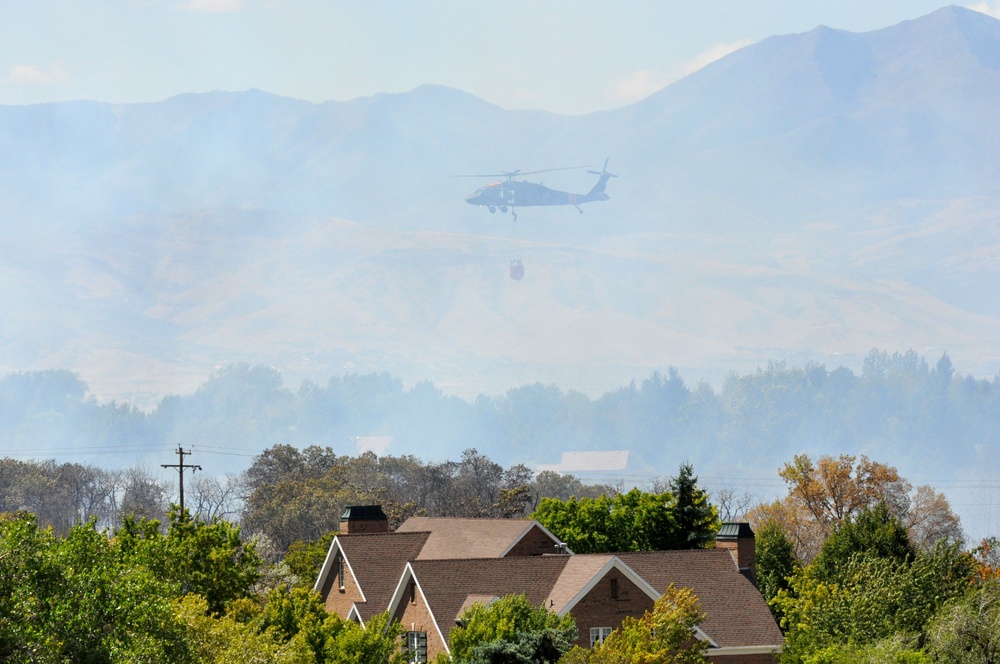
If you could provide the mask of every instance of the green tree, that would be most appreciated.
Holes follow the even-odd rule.
[[[660,493],[642,491],[636,488],[610,497],[605,494],[595,498],[571,498],[566,501],[543,497],[532,516],[567,544],[576,553],[681,549],[705,546],[714,540],[720,526],[717,508],[708,502],[708,494],[699,488],[690,465],[684,464],[677,478],[670,482],[670,490]]]
[[[289,571],[297,578],[297,584],[304,587],[311,588],[315,582],[337,531],[331,531],[314,541],[297,540],[290,545],[284,559]]]
[[[246,620],[242,611],[229,611],[225,616],[213,616],[209,610],[207,601],[199,595],[187,594],[176,601],[175,610],[178,619],[186,625],[188,641],[191,645],[195,661],[216,664],[314,664],[316,660],[314,654],[300,642],[282,643],[274,630],[261,630],[258,621]],[[259,614],[259,607],[253,602],[255,610],[250,613]]]
[[[453,662],[464,664],[486,664],[490,662],[510,662],[510,664],[555,662],[562,654],[570,649],[577,636],[575,621],[569,614],[561,617],[543,607],[534,607],[524,594],[503,597],[487,605],[477,603],[467,608],[459,618],[459,625],[450,631],[449,648]]]
[[[351,621],[340,621],[340,627],[326,643],[324,652],[326,664],[368,664],[374,662],[382,664],[403,664],[407,658],[401,647],[402,626],[397,622],[392,621],[386,611],[369,619],[367,625],[363,627]]]
[[[576,553],[658,550],[667,548],[686,539],[679,534],[674,511],[674,496],[668,492],[649,493],[634,489],[613,498],[603,495],[597,498],[571,498],[567,501],[544,498],[540,502],[537,510],[531,515],[563,541]]]
[[[713,543],[721,525],[719,521],[717,508],[709,502],[709,494],[697,486],[697,479],[690,464],[685,463],[681,465],[678,475],[669,482],[669,489],[673,497],[673,509],[676,540],[661,548],[668,549],[682,549],[703,548]]]
[[[960,551],[958,546],[941,544],[932,552],[919,555],[911,561],[874,555],[870,552],[855,552],[832,581],[812,564],[800,570],[791,578],[788,590],[781,590],[773,601],[783,617],[781,625],[787,637],[782,657],[783,662],[809,662],[819,653],[848,646],[875,646],[887,639],[905,638],[917,644],[923,638],[928,622],[947,601],[965,593],[976,565],[970,556]]]
[[[872,644],[849,644],[826,647],[811,654],[806,660],[811,664],[932,664],[935,660],[920,647],[917,638],[911,635],[897,634]]]
[[[328,613],[319,598],[318,594],[305,588],[298,587],[292,588],[280,587],[270,591],[266,598],[264,609],[260,621],[261,629],[273,631],[278,641],[285,643],[293,641],[306,646],[320,662],[324,660],[327,641],[339,631],[341,620],[337,615]]]
[[[797,567],[794,551],[794,545],[776,521],[769,520],[757,531],[755,543],[756,578],[757,586],[763,596],[768,602],[776,618],[780,619],[775,606],[770,604],[771,600],[776,597],[779,591],[787,589],[789,584],[788,580],[794,573]]]
[[[91,522],[72,527],[64,538],[56,538],[49,529],[39,529],[33,514],[0,515],[0,651],[0,660],[7,662],[67,662],[98,663],[126,661],[159,661],[186,662],[190,659],[184,626],[174,616],[172,603],[177,594],[176,585],[120,555],[114,543]]]
[[[694,630],[705,618],[698,599],[689,588],[678,589],[671,584],[665,593],[655,602],[652,610],[647,612],[640,618],[626,617],[621,626],[613,631],[602,644],[591,650],[576,647],[561,660],[561,664],[691,664],[706,662],[705,653],[709,644],[695,637]]]
[[[823,545],[813,564],[814,572],[819,578],[834,581],[851,557],[857,554],[864,554],[891,560],[897,563],[906,563],[914,559],[915,553],[910,543],[906,529],[899,520],[892,515],[884,502],[879,502],[871,508],[864,508],[854,517],[849,517],[837,526]]]
[[[612,499],[605,494],[595,498],[571,498],[565,501],[548,498],[543,498],[531,517],[537,520],[563,541],[576,553],[588,553],[618,550],[624,545],[620,525],[615,523],[611,516],[613,506]]]
[[[928,629],[927,649],[937,662],[945,664],[968,664],[1000,661],[1000,580],[991,577],[963,596],[948,603],[933,620]]]
[[[158,521],[126,518],[116,534],[116,539],[124,555],[147,567],[160,578],[176,582],[183,593],[196,593],[205,597],[212,612],[220,615],[231,600],[248,596],[254,584],[260,579],[262,562],[253,543],[240,540],[240,527],[224,520],[214,519],[210,522],[190,518],[187,512],[174,507],[169,513],[170,525],[166,536],[160,532]]]
[[[257,623],[261,630],[273,634],[278,643],[287,644],[291,651],[308,651],[317,664],[367,664],[371,662],[390,664],[401,664],[405,659],[400,647],[401,625],[390,621],[387,612],[369,619],[366,628],[327,612],[318,594],[299,586],[291,589],[282,587],[273,590],[268,594],[263,612]]]

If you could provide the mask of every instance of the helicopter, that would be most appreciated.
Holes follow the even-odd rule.
[[[618,176],[607,171],[608,158],[601,171],[589,170],[587,172],[599,176],[598,180],[587,194],[578,194],[555,190],[538,183],[513,179],[519,175],[529,175],[562,170],[567,170],[586,167],[580,166],[522,172],[518,170],[493,174],[471,175],[462,177],[501,177],[505,179],[485,185],[466,198],[466,202],[472,205],[486,206],[492,214],[499,209],[501,213],[505,213],[510,209],[513,220],[517,219],[516,207],[562,205],[573,205],[582,214],[581,204],[594,201],[604,201],[610,198],[605,192],[606,183],[610,178]]]

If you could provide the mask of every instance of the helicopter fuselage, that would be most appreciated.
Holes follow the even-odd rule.
[[[554,190],[541,184],[524,181],[500,182],[498,181],[482,187],[466,198],[467,203],[478,206],[497,207],[564,205],[572,205],[589,200],[601,200],[603,199],[588,199],[586,195]],[[603,200],[607,199],[606,193]]]
[[[605,192],[605,186],[609,178],[618,177],[606,171],[607,158],[601,171],[587,171],[600,176],[597,182],[586,195],[555,190],[538,183],[514,180],[514,176],[522,171],[516,171],[502,174],[506,179],[490,183],[478,189],[466,198],[467,203],[477,206],[486,206],[491,213],[498,211],[507,212],[509,207],[516,220],[516,207],[539,206],[572,205],[582,213],[579,204],[595,201],[605,201],[610,198]],[[529,173],[539,173],[548,171],[532,171]]]

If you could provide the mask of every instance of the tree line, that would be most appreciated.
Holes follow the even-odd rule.
[[[399,456],[436,454],[438,461],[457,458],[472,446],[504,465],[555,463],[561,450],[631,450],[630,468],[656,475],[687,460],[697,467],[717,466],[722,458],[732,467],[776,467],[795,451],[856,453],[877,446],[884,454],[901,459],[918,457],[944,474],[976,466],[981,451],[1000,443],[1000,375],[988,381],[958,374],[946,353],[932,366],[914,351],[895,353],[874,350],[866,357],[860,375],[842,366],[831,370],[812,362],[797,368],[778,361],[749,374],[731,373],[718,391],[702,381],[689,386],[674,368],[594,398],[552,385],[525,385],[496,396],[481,395],[470,401],[447,395],[428,381],[408,387],[389,374],[335,376],[322,385],[307,381],[292,391],[275,369],[241,364],[220,368],[192,394],[168,396],[147,412],[128,404],[96,402],[79,376],[61,370],[9,374],[0,380],[0,440],[21,459],[91,453],[89,459],[141,457],[158,463],[180,445],[217,455],[212,466],[223,472],[240,472],[249,457],[275,445],[332,447],[342,453],[357,453],[359,440],[378,436],[391,441],[385,451]]]
[[[527,516],[543,498],[615,496],[619,487],[603,484],[586,484],[575,476],[546,471],[537,474],[522,464],[504,467],[474,449],[465,450],[458,461],[428,462],[412,456],[378,456],[370,452],[354,456],[341,455],[329,447],[276,445],[263,451],[243,473],[220,476],[196,473],[185,482],[185,505],[192,514],[207,521],[221,518],[242,524],[244,531],[263,538],[267,543],[262,550],[283,554],[293,542],[311,542],[336,530],[344,507],[355,504],[381,504],[393,527],[412,515],[510,518]],[[74,524],[93,520],[98,528],[116,528],[125,516],[164,521],[177,490],[173,483],[161,479],[147,468],[136,466],[120,470],[52,460],[26,461],[4,458],[0,459],[0,512],[30,511],[40,524],[63,536]]]

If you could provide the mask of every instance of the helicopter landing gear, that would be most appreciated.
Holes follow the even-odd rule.
[[[512,221],[516,221],[517,219],[517,215],[516,211],[512,209],[511,211],[512,215]]]
[[[501,205],[500,208],[499,207],[501,213],[505,213],[509,210],[508,209],[506,205]]]
[[[493,214],[496,212],[496,207],[494,206],[488,206],[489,211],[492,215]]]

